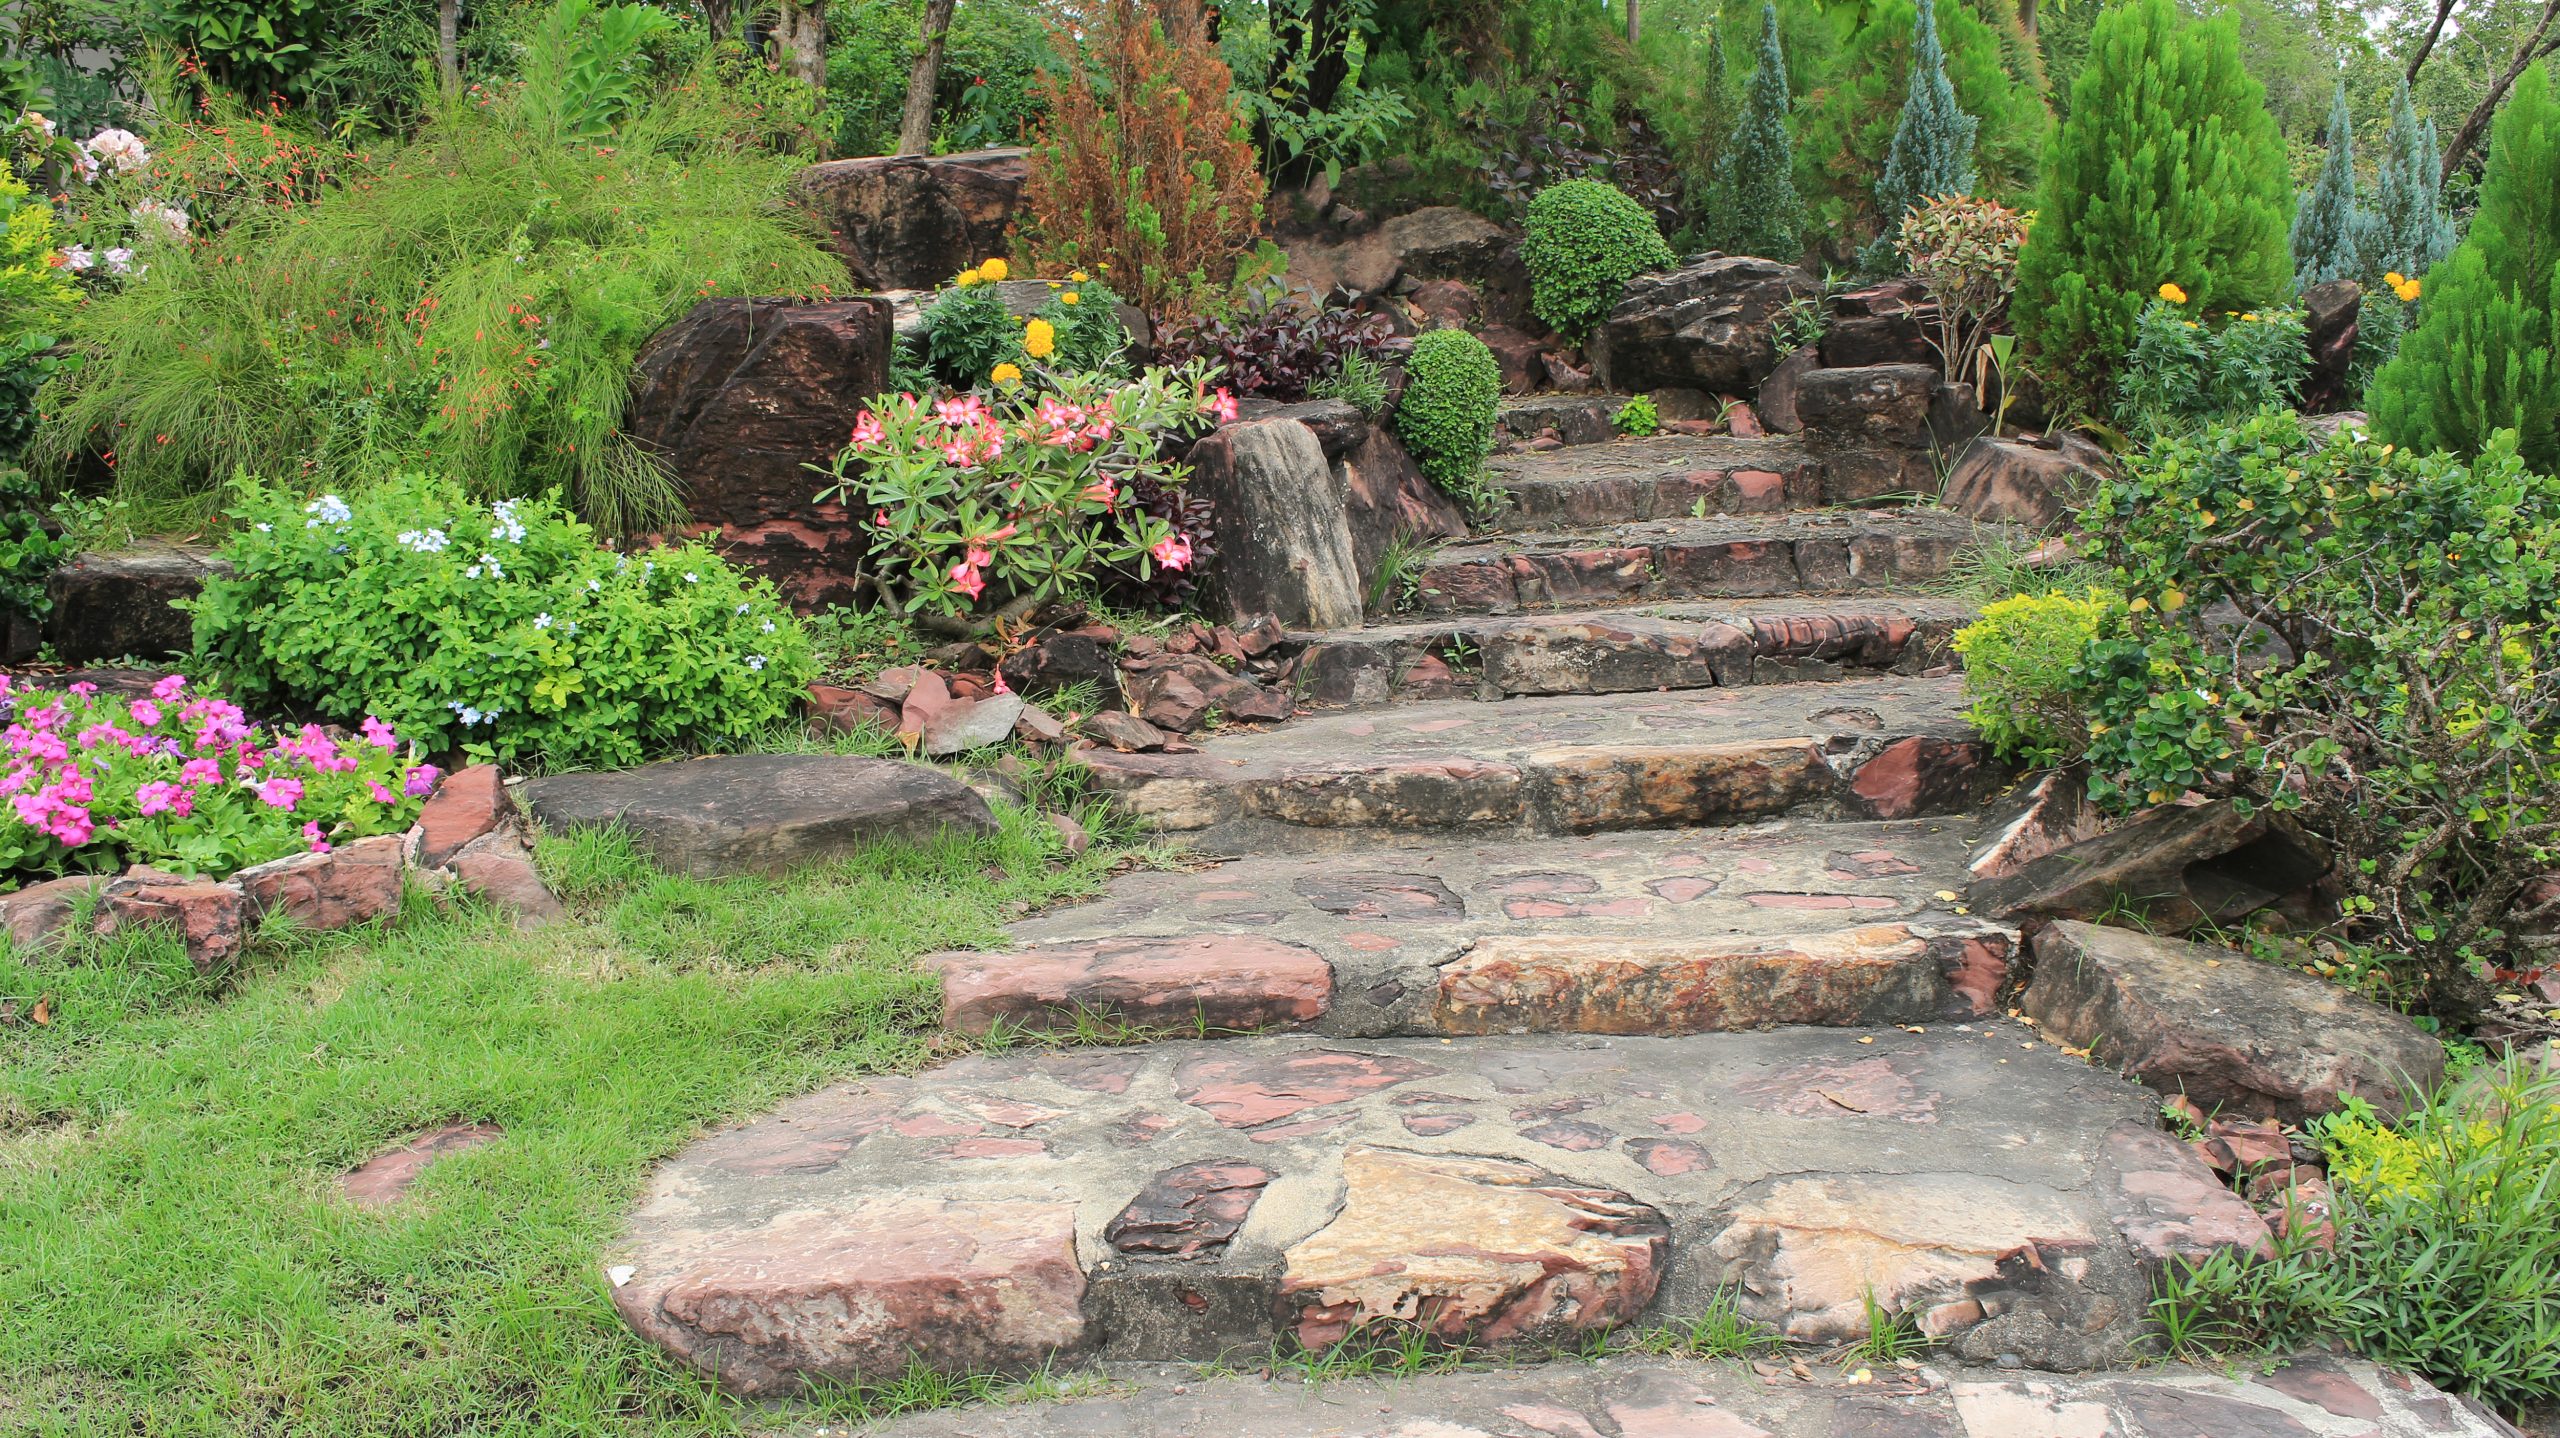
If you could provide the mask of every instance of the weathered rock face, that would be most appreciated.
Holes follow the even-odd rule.
[[[1921,282],[1905,276],[1834,296],[1829,300],[1830,319],[1819,345],[1822,365],[1835,368],[1896,364],[1938,364],[1938,355],[1930,338],[1938,311]]]
[[[1990,917],[2033,923],[2057,919],[2091,920],[2123,904],[2136,907],[2155,931],[2184,932],[2211,924],[2231,924],[2304,889],[2325,874],[2326,861],[2262,810],[2244,816],[2228,801],[2198,805],[2168,805],[2145,812],[2112,831],[2050,853],[2008,873],[1970,885],[1969,903]]]
[[[528,780],[520,795],[534,817],[550,828],[612,824],[627,829],[662,868],[701,877],[746,872],[781,872],[799,864],[840,856],[882,839],[928,840],[943,833],[984,834],[997,826],[984,800],[958,781],[930,768],[894,761],[819,755],[734,755],[662,762],[623,772],[566,774]]]
[[[1358,1146],[1342,1159],[1343,1207],[1334,1221],[1287,1250],[1281,1295],[1295,1310],[1294,1335],[1308,1349],[1328,1347],[1368,1322],[1414,1323],[1439,1340],[1495,1343],[1540,1337],[1565,1339],[1629,1322],[1650,1303],[1666,1260],[1670,1228],[1658,1211],[1620,1192],[1579,1185],[1520,1162]]]
[[[1292,419],[1272,419],[1228,425],[1202,438],[1193,448],[1191,489],[1213,503],[1219,529],[1219,556],[1209,580],[1232,616],[1271,614],[1288,627],[1337,628],[1357,626],[1363,617],[1358,565],[1348,523],[1345,480],[1327,462],[1314,432]]]
[[[566,910],[543,882],[522,835],[512,826],[476,837],[453,856],[450,866],[462,891],[512,917],[519,929],[537,928],[563,917]]]
[[[47,586],[55,608],[44,624],[44,636],[66,663],[85,663],[127,656],[158,658],[192,652],[192,616],[171,606],[176,601],[195,598],[211,575],[227,571],[227,565],[200,546],[146,542],[119,552],[78,555],[52,576]]]
[[[107,883],[106,876],[74,875],[40,882],[0,897],[0,929],[5,931],[13,949],[24,955],[38,952],[60,944],[70,929],[80,900]]]
[[[429,868],[443,865],[467,844],[513,819],[515,810],[499,768],[492,763],[468,766],[444,777],[422,807],[417,824],[421,832],[420,862]]]
[[[742,1397],[784,1396],[813,1378],[848,1383],[894,1377],[915,1360],[944,1372],[1021,1371],[1076,1343],[1083,1333],[1084,1275],[1077,1261],[1074,1210],[1070,1204],[882,1198],[843,1212],[790,1215],[700,1251],[680,1270],[640,1274],[614,1292],[617,1306],[632,1326]]]
[[[259,915],[284,914],[301,928],[331,931],[397,914],[404,890],[403,837],[387,834],[338,845],[329,852],[294,855],[240,871],[236,876],[252,912]]]
[[[2358,282],[2341,279],[2315,285],[2303,292],[2302,303],[2305,313],[2306,342],[2312,357],[2312,368],[2303,385],[2303,408],[2329,410],[2344,396],[2347,375],[2351,367],[2358,336],[2362,290]]]
[[[1761,383],[1754,398],[1754,409],[1767,429],[1776,434],[1794,434],[1802,431],[1803,425],[1798,408],[1798,397],[1804,378],[1822,367],[1820,355],[1814,347],[1806,346],[1789,351]]]
[[[176,933],[198,973],[211,973],[228,964],[247,944],[246,930],[250,915],[239,883],[183,879],[138,868],[109,882],[96,911],[95,931],[106,936],[130,929],[163,929]]]
[[[2222,949],[2067,920],[2047,926],[2034,938],[2035,972],[2022,1005],[2049,1039],[2090,1050],[2093,1057],[2165,1093],[2184,1095],[2200,1108],[2299,1122],[2337,1109],[2341,1093],[2361,1097],[2385,1112],[2397,1112],[2407,1091],[2432,1087],[2443,1074],[2442,1046],[2406,1020],[2316,978]]]
[[[1347,500],[1346,516],[1361,592],[1365,594],[1390,546],[1400,537],[1418,542],[1462,538],[1469,532],[1464,514],[1449,496],[1423,476],[1400,439],[1385,425],[1370,427],[1359,443],[1334,459],[1335,476]]]
[[[832,161],[811,166],[797,179],[797,195],[826,223],[832,245],[860,286],[873,289],[927,289],[985,258],[1001,255],[1028,176],[1027,150],[1011,148],[935,156],[881,156]]]
[[[2222,1183],[2189,1147],[2155,1128],[2129,1123],[2119,1125],[2107,1134],[2102,1160],[2112,1219],[2119,1234],[2141,1260],[2148,1264],[2199,1263],[2224,1250],[2251,1256],[2272,1250],[2272,1234],[2254,1209]]]
[[[1799,267],[1750,257],[1717,257],[1635,279],[1587,344],[1601,388],[1616,393],[1635,393],[1661,386],[1687,386],[1713,393],[1747,393],[1776,367],[1779,359],[1772,333],[1775,317],[1791,300],[1820,293],[1819,282]]]
[[[683,483],[693,520],[716,534],[726,553],[772,576],[791,602],[804,608],[851,601],[850,581],[867,543],[846,506],[813,502],[823,478],[804,466],[827,463],[846,443],[863,401],[887,387],[892,315],[886,300],[865,297],[817,302],[774,298],[707,299],[649,342],[639,357],[624,432],[664,459]]]
[[[1104,1229],[1105,1240],[1117,1253],[1185,1260],[1220,1254],[1232,1240],[1275,1173],[1250,1163],[1206,1161],[1187,1164],[1157,1174]]]
[[[1962,449],[1947,476],[1942,502],[1948,506],[1983,521],[2016,523],[2040,529],[2051,528],[2069,518],[2114,468],[2102,449],[2072,434],[2038,441],[1977,437]]]
[[[925,959],[943,978],[945,1026],[964,1033],[985,1033],[1001,1022],[1026,1029],[1073,1029],[1081,1017],[1096,1017],[1140,1026],[1245,1030],[1295,1026],[1321,1016],[1332,994],[1332,969],[1320,954],[1302,945],[1239,935],[1174,939],[1118,939],[1040,946],[1008,953],[955,952]]]

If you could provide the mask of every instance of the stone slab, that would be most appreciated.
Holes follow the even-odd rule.
[[[1529,530],[1545,526],[1578,526],[1686,518],[1700,511],[1710,514],[1763,514],[1818,507],[1822,502],[1821,464],[1808,449],[1791,439],[1667,434],[1495,457],[1488,464],[1491,482],[1508,496],[1493,528]]]
[[[944,834],[974,835],[992,832],[997,825],[983,798],[938,770],[896,761],[821,755],[734,755],[662,762],[627,771],[571,773],[530,779],[517,795],[536,820],[553,829],[595,825],[623,826],[662,868],[703,878],[742,872],[776,872],[849,854],[869,844],[887,841],[925,842]]]
[[[1529,835],[1726,824],[1801,812],[1843,817],[1905,817],[1964,811],[1997,786],[2003,772],[1964,723],[1957,681],[1916,677],[1852,680],[1824,686],[1758,686],[1633,696],[1604,708],[1578,696],[1520,699],[1493,706],[1461,701],[1411,704],[1383,712],[1323,714],[1260,733],[1213,737],[1186,754],[1078,751],[1099,788],[1159,830],[1217,852],[1343,847],[1379,833]]]

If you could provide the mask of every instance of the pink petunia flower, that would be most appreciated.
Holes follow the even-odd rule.
[[[387,750],[395,748],[397,744],[397,737],[393,728],[371,715],[367,715],[361,726],[364,739],[376,748]]]
[[[407,770],[404,782],[404,792],[408,797],[423,798],[432,791],[442,772],[434,765],[418,765]]]
[[[260,801],[272,808],[291,812],[304,796],[304,785],[297,779],[280,777],[266,780],[255,785],[253,790]]]
[[[151,691],[152,698],[165,703],[175,701],[186,689],[187,681],[182,674],[170,674],[155,683]]]
[[[315,820],[304,824],[301,831],[311,852],[322,854],[331,853],[332,846],[326,842],[319,824]]]
[[[137,700],[129,706],[130,713],[136,721],[146,727],[152,727],[160,723],[163,715],[158,705],[148,700]]]

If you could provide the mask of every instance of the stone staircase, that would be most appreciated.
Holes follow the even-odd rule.
[[[1275,728],[1214,733],[1189,753],[1082,752],[1096,784],[1211,863],[1120,877],[1101,900],[1016,924],[1009,950],[937,956],[948,1028],[989,1047],[943,1068],[832,1087],[694,1145],[661,1169],[612,1268],[617,1305],[638,1331],[748,1396],[893,1375],[915,1360],[949,1372],[1099,1361],[1239,1359],[1385,1329],[1489,1347],[1585,1343],[1598,1331],[1679,1322],[1729,1291],[1747,1315],[1805,1343],[1854,1341],[1887,1314],[1968,1359],[2058,1370],[2108,1366],[2139,1354],[2152,1279],[2166,1261],[2263,1241],[2265,1224],[2159,1127],[2156,1098],[2002,1017],[2019,968],[2016,934],[1967,914],[1955,896],[2000,823],[1983,810],[2007,778],[1969,733],[1943,653],[1964,607],[1921,590],[1987,535],[1962,518],[1923,508],[1824,509],[1826,460],[1797,440],[1670,436],[1569,445],[1500,460],[1511,510],[1424,571],[1427,616],[1293,638],[1312,713]]]

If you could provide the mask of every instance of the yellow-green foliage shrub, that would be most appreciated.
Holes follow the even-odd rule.
[[[2005,757],[2036,766],[2076,759],[2088,744],[2088,720],[2078,700],[2072,671],[2112,614],[2123,608],[2122,596],[2094,587],[2081,594],[2016,595],[1987,605],[1980,620],[1956,633],[1953,644],[1963,663],[1969,722]]]

